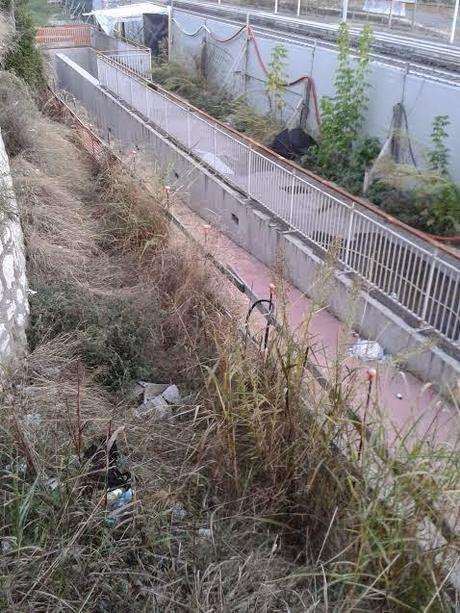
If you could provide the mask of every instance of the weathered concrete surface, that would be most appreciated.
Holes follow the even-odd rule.
[[[10,172],[9,163],[2,138],[0,133],[0,170],[1,174],[0,187],[0,378],[13,359],[20,355],[26,347],[26,341],[25,330],[29,311],[27,295],[27,286],[23,237],[17,209]]]
[[[279,253],[283,254],[289,278],[296,287],[309,296],[313,293],[315,280],[323,263],[309,243],[294,233],[290,233],[281,221],[254,202],[248,200],[221,180],[207,168],[185,153],[100,86],[97,81],[71,60],[59,53],[55,59],[58,85],[75,96],[90,114],[102,135],[118,143],[123,152],[136,148],[146,156],[150,156],[168,169],[172,183],[181,189],[181,197],[189,206],[269,267],[274,266]],[[389,310],[368,292],[355,291],[346,275],[337,273],[328,304],[328,309],[344,321],[352,308],[356,311],[356,326],[365,337],[378,340],[393,355],[403,354],[409,370],[426,380],[433,380],[441,387],[454,384],[460,375],[460,363],[440,349],[429,345],[422,336],[395,313]]]

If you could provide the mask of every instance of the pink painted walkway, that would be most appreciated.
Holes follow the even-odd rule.
[[[388,424],[389,436],[390,441],[399,434],[411,433],[410,438],[416,433],[418,439],[425,437],[432,442],[453,444],[460,435],[460,416],[457,408],[450,405],[429,386],[409,373],[399,371],[391,364],[391,356],[387,361],[380,363],[366,362],[347,356],[346,348],[355,342],[356,338],[343,339],[343,324],[324,308],[314,314],[309,327],[318,364],[327,373],[327,364],[331,365],[339,350],[344,357],[342,362],[356,370],[356,380],[358,385],[354,408],[359,409],[367,390],[367,370],[372,367],[377,370],[377,377],[373,392],[373,399],[385,417]],[[206,244],[206,249],[224,264],[229,265],[260,298],[267,298],[269,285],[274,281],[272,271],[257,259],[238,246],[231,240],[181,203],[175,205],[174,213],[198,241]],[[294,333],[299,330],[312,308],[311,301],[297,289],[288,285],[288,315],[291,328]],[[368,420],[372,424],[372,413]]]

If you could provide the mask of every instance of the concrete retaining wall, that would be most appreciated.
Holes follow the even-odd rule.
[[[50,60],[54,73],[55,69],[56,54],[63,53],[95,78],[97,78],[97,55],[95,50],[89,47],[81,47],[77,48],[68,48],[64,51],[61,49],[50,49],[46,51],[46,53]]]
[[[26,344],[25,330],[29,311],[27,295],[27,285],[25,265],[24,245],[22,231],[18,216],[17,205],[14,195],[8,159],[2,138],[0,133],[0,378],[11,362],[24,351]]]
[[[313,290],[313,282],[323,263],[306,240],[293,233],[288,233],[283,223],[256,203],[249,201],[180,149],[98,85],[98,81],[61,53],[56,56],[56,69],[58,84],[78,99],[91,116],[103,136],[113,138],[123,150],[132,150],[135,146],[146,156],[150,156],[168,169],[171,174],[171,181],[180,186],[183,200],[201,216],[220,229],[246,250],[269,266],[273,266],[279,253],[283,253],[290,281],[309,296]],[[427,341],[396,314],[385,307],[369,293],[359,292],[357,297],[346,275],[336,274],[334,287],[327,307],[341,319],[347,318],[352,307],[356,312],[356,326],[365,337],[378,340],[392,355],[406,355],[407,368],[424,379],[433,381],[440,386],[453,384],[460,375],[460,364],[439,348],[427,346]]]
[[[57,53],[63,53],[88,72],[93,76],[97,78],[97,55],[96,51],[107,52],[121,52],[138,51],[139,48],[123,40],[108,35],[103,32],[95,30],[91,30],[91,47],[71,47],[65,48],[47,49],[46,53],[50,59],[54,69],[55,57]]]

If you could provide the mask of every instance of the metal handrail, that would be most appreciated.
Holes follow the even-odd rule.
[[[456,301],[460,299],[460,273],[457,254],[452,258],[451,250],[403,224],[385,224],[389,216],[376,214],[373,205],[362,206],[362,201],[307,172],[301,172],[299,167],[288,162],[219,122],[144,78],[118,62],[116,57],[98,55],[99,80],[102,84],[159,126],[196,156],[211,166],[229,182],[256,200],[322,249],[328,249],[339,237],[340,249],[338,258],[345,269],[355,273],[409,313],[435,330],[458,347],[460,333],[460,319],[456,311]],[[228,167],[229,172],[223,171],[218,156],[226,148],[235,154],[235,168],[239,168],[238,174]],[[209,150],[202,152],[191,140],[191,133],[202,135],[201,145]],[[416,236],[416,241],[410,239],[411,234]]]

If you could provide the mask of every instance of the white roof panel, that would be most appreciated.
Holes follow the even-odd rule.
[[[170,7],[166,6],[161,6],[148,2],[120,6],[112,8],[95,10],[84,14],[94,17],[104,31],[110,35],[117,23],[141,19],[143,14],[169,14]]]

